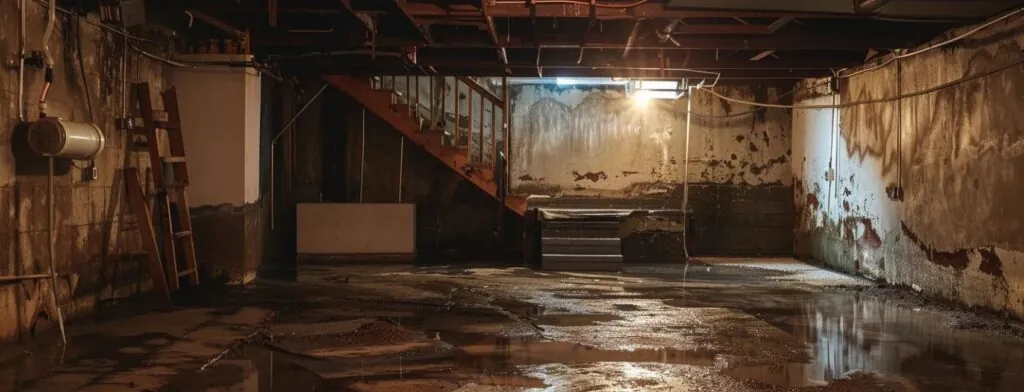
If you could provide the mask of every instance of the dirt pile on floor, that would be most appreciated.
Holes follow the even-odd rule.
[[[345,334],[337,335],[333,343],[339,346],[351,346],[374,345],[394,344],[423,339],[423,335],[418,332],[406,329],[392,322],[383,320],[378,320],[365,325],[353,332]]]
[[[377,320],[366,324],[353,331],[345,333],[331,333],[303,336],[280,337],[275,343],[292,351],[302,352],[318,350],[327,347],[355,347],[392,345],[415,341],[427,340],[421,333],[409,330],[390,321],[384,320]]]

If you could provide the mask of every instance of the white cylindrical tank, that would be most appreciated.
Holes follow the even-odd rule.
[[[90,160],[96,157],[102,150],[105,144],[105,139],[101,130],[95,124],[84,122],[76,122],[64,121],[57,118],[44,118],[32,124],[28,132],[28,142],[32,149],[42,155],[81,160]]]

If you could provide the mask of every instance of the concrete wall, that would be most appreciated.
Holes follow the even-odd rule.
[[[621,87],[567,86],[525,84],[512,87],[512,188],[514,193],[544,194],[553,196],[618,198],[661,197],[681,200],[684,171],[687,97],[674,101],[651,100],[647,106],[637,105],[625,96]],[[729,254],[787,254],[791,252],[790,151],[790,113],[782,109],[752,111],[748,106],[728,102],[704,93],[697,93],[694,98],[691,125],[688,180],[691,185],[692,247],[704,253]],[[729,86],[716,89],[728,96],[758,101],[775,100],[779,89],[771,86]],[[750,246],[750,236],[765,238],[762,244]]]
[[[173,83],[178,92],[185,145],[188,160],[190,184],[188,188],[196,243],[197,257],[209,275],[222,276],[232,283],[248,283],[254,279],[261,260],[260,232],[261,218],[259,205],[261,168],[260,164],[261,130],[261,76],[256,69],[244,67],[205,66],[198,68],[179,68],[173,70]],[[191,55],[190,61],[246,61],[248,56],[240,55]]]
[[[798,255],[821,261],[832,267],[919,290],[929,295],[1024,317],[1024,238],[1019,234],[1024,220],[1020,200],[1024,170],[1024,136],[1020,89],[1024,84],[1024,69],[1017,65],[982,78],[900,101],[859,105],[840,110],[797,110],[794,115],[794,201],[797,209],[796,248]],[[898,73],[896,64],[844,80],[836,97],[820,87],[802,93],[799,103],[810,104],[850,103],[914,92],[1004,66],[1019,57],[1024,40],[1024,20],[1018,19],[996,25],[949,47],[902,60]]]
[[[203,170],[193,170],[190,174],[189,202],[194,206],[241,205],[255,202],[259,196],[259,165],[260,73],[253,68],[218,66],[212,67],[174,69],[173,83],[178,92],[184,137],[189,164]]]
[[[133,151],[126,134],[114,128],[114,118],[120,116],[126,101],[122,83],[149,82],[154,92],[154,103],[160,104],[158,92],[166,86],[163,66],[133,52],[126,55],[120,38],[88,24],[81,25],[85,77],[92,103],[92,121],[99,125],[106,137],[106,148],[95,161],[99,174],[97,181],[83,181],[82,170],[64,162],[58,165],[55,195],[56,229],[56,260],[58,272],[72,275],[59,280],[58,287],[65,316],[77,317],[98,309],[102,304],[145,290],[150,285],[136,220],[127,207],[121,170],[127,166],[138,167],[143,174],[147,173],[149,159],[146,153]],[[39,268],[47,263],[45,163],[19,155],[23,134],[17,131],[17,73],[4,69],[0,74],[0,161],[0,275],[18,275],[45,272]],[[74,27],[62,13],[50,45],[56,64],[55,80],[49,94],[48,114],[76,121],[89,121],[85,90],[74,50],[76,39]],[[53,326],[38,313],[50,313],[43,295],[49,290],[47,285],[0,284],[0,341],[24,338]],[[5,59],[18,52],[18,14],[16,1],[2,1],[0,6],[0,55]],[[45,24],[44,8],[35,2],[27,1],[29,50],[39,49]],[[36,101],[42,85],[43,71],[32,69],[27,74],[26,103],[30,105],[30,119],[37,119]],[[127,72],[122,72],[121,60],[127,60]],[[88,162],[75,162],[83,168]]]

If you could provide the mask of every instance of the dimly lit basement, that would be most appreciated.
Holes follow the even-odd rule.
[[[543,391],[587,392],[650,391],[1023,391],[1024,374],[1024,0],[0,0],[0,392]]]

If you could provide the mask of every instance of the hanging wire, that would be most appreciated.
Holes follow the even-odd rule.
[[[1021,7],[1004,14],[955,37],[949,39],[921,49],[901,54],[895,54],[884,62],[874,66],[857,70],[848,74],[842,74],[848,69],[843,69],[839,71],[840,76],[846,78],[873,71],[889,65],[897,60],[911,57],[955,43],[991,26],[1018,14],[1024,11],[1024,7]]]
[[[963,77],[922,90],[890,97],[847,102],[833,105],[789,105],[757,102],[736,98],[728,97],[708,88],[701,88],[702,91],[727,101],[754,106],[761,107],[792,109],[814,109],[845,108],[869,104],[892,102],[897,100],[924,95],[951,87],[1000,72],[1017,66],[1024,63],[1024,56],[1001,66],[976,74]]]

